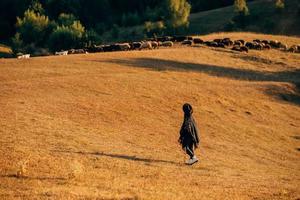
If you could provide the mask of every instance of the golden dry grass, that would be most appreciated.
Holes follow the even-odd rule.
[[[12,57],[12,52],[11,48],[5,45],[1,44],[0,45],[0,58]]]
[[[300,163],[299,159],[300,117],[299,92],[293,82],[299,82],[300,55],[281,52],[276,50],[264,51],[252,51],[248,54],[203,47],[179,47],[170,49],[78,55],[42,57],[23,60],[11,59],[0,59],[0,199],[209,199],[293,199],[300,198]],[[194,114],[201,132],[201,146],[196,152],[201,161],[195,165],[186,167],[183,163],[186,158],[177,143],[178,133],[182,120],[181,106],[185,102],[190,102],[194,107]],[[262,35],[237,33],[229,36],[234,37],[256,39]],[[293,43],[300,43],[300,38],[277,37],[282,40]],[[21,177],[16,177],[21,165],[25,170]],[[220,34],[206,36],[220,38]]]

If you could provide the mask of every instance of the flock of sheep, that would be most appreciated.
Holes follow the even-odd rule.
[[[171,47],[175,44],[185,45],[189,46],[204,45],[211,47],[230,48],[236,51],[247,52],[251,49],[258,50],[262,50],[277,49],[294,53],[300,53],[300,45],[293,45],[289,47],[285,44],[276,40],[262,40],[256,39],[252,41],[246,41],[241,39],[239,40],[231,40],[230,38],[216,39],[209,41],[205,41],[198,37],[182,36],[164,36],[166,37],[151,38],[146,41],[135,42],[125,43],[117,43],[109,45],[93,45],[90,47],[81,50],[81,52],[87,52],[91,53],[98,52],[124,51],[134,50],[155,49],[162,47]],[[77,53],[73,49],[73,53],[69,51],[69,54]]]
[[[198,37],[182,36],[163,36],[165,37],[151,38],[145,41],[134,42],[124,43],[118,43],[107,45],[92,45],[83,49],[72,49],[65,51],[55,52],[55,55],[81,54],[86,53],[106,52],[121,51],[137,50],[156,49],[162,47],[172,47],[176,44],[191,46],[205,45],[209,47],[229,48],[234,51],[247,52],[251,49],[258,50],[263,50],[276,49],[289,52],[296,53],[300,53],[300,45],[293,45],[289,47],[288,45],[283,43],[276,40],[262,40],[256,39],[252,41],[246,41],[242,39],[238,40],[233,40],[229,38],[217,39],[210,41],[205,41]],[[28,58],[31,56],[27,53],[25,57],[24,55],[17,57],[20,58]]]

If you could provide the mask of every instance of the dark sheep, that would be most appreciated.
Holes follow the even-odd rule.
[[[239,39],[240,40],[236,40],[239,41],[243,46],[245,44],[245,40]]]
[[[237,45],[233,47],[232,50],[241,52],[245,52],[248,53],[248,48],[245,46],[239,46]]]
[[[279,44],[279,49],[285,50],[289,49],[288,48],[287,44],[286,44],[279,42],[278,46]]]
[[[173,40],[173,37],[169,36],[164,36],[162,37],[158,37],[156,41],[165,42],[165,41],[169,41]]]
[[[271,40],[269,44],[270,44],[272,48],[280,48],[280,42],[279,42],[276,40]]]
[[[216,42],[212,42],[211,45],[213,47],[218,47],[218,43]]]
[[[130,48],[131,50],[135,50],[140,48],[142,44],[141,42],[134,42],[130,43]]]
[[[226,48],[225,44],[223,42],[219,42],[221,43],[218,43],[218,47],[225,48]]]
[[[268,44],[262,43],[263,45],[263,49],[270,50],[271,48],[272,47]]]
[[[229,39],[231,38],[224,38],[222,41],[222,43],[226,46],[232,46],[233,45],[233,41],[231,40]]]
[[[87,52],[94,53],[99,52],[103,52],[103,45],[97,45],[99,46],[95,45],[93,45],[87,48]]]
[[[245,46],[250,49],[254,49],[254,44],[251,42],[246,42]]]
[[[198,38],[194,38],[193,41],[195,44],[203,44],[204,42],[202,39]]]
[[[297,45],[293,45],[287,50],[290,52],[294,53],[298,52],[298,46]]]
[[[210,47],[214,47],[215,46],[216,48],[218,43],[211,41],[205,41],[204,44]]]
[[[260,43],[261,43],[261,40],[257,39],[254,39],[253,42]]]
[[[188,39],[186,36],[174,36],[172,41],[175,42],[181,42]]]
[[[240,51],[240,47],[238,46],[233,46],[231,50],[238,51]]]
[[[212,41],[219,43],[223,41],[222,39],[215,39]]]
[[[210,46],[211,42],[212,41],[205,41],[204,44],[208,46]]]
[[[245,52],[248,53],[248,48],[245,46],[241,46],[240,49],[241,52]]]
[[[114,46],[112,45],[103,45],[102,48],[104,52],[110,52],[114,50]]]
[[[183,45],[193,45],[193,41],[191,40],[184,40],[184,41],[180,43]]]

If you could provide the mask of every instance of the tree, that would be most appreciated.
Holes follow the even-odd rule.
[[[155,35],[162,35],[165,29],[165,25],[164,25],[163,21],[153,22],[155,23],[148,21],[146,21],[144,25],[144,30],[145,34],[149,37],[153,37]]]
[[[30,6],[29,5],[29,9],[35,12],[36,13],[45,14],[45,10],[43,8],[41,3],[37,0],[33,0]]]
[[[275,5],[276,9],[280,11],[284,9],[285,6],[284,1],[285,0],[276,0]]]
[[[59,25],[70,26],[74,23],[75,20],[76,22],[76,17],[72,14],[61,13],[58,18],[58,20],[57,20]]]
[[[168,28],[176,29],[177,28],[184,27],[188,27],[189,23],[189,17],[191,9],[191,5],[185,0],[166,0],[166,20]]]
[[[246,0],[235,0],[234,4],[235,10],[238,14],[239,12],[239,15],[243,15],[245,16],[249,14],[249,11],[247,5]]]
[[[249,22],[249,10],[247,6],[246,0],[235,0],[234,4],[235,10],[235,11],[237,14],[237,15],[233,17],[232,21],[236,24],[237,28],[242,28],[242,29],[246,27]]]
[[[39,13],[37,13],[34,11],[29,9],[25,11],[24,16],[23,18],[19,18],[18,16],[16,25],[17,29],[17,32],[20,33],[20,37],[26,45],[27,44],[32,43],[36,43],[38,44],[45,39],[47,30],[48,29],[49,21],[48,17]]]

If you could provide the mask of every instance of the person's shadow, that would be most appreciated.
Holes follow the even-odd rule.
[[[103,156],[108,157],[120,159],[123,159],[133,161],[149,163],[163,163],[176,165],[180,165],[179,163],[171,161],[166,160],[154,159],[138,157],[133,155],[115,154],[110,153],[98,152],[92,152],[74,151],[56,151],[54,152],[67,153],[71,153],[85,155]]]

